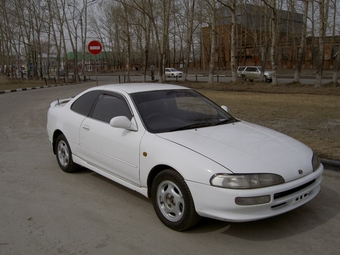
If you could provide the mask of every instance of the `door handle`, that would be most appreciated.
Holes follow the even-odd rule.
[[[84,128],[82,129],[89,131],[90,129],[91,128],[87,125],[85,125],[81,127]]]

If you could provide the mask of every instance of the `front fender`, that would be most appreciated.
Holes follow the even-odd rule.
[[[210,186],[209,179],[216,173],[232,173],[229,169],[213,161],[205,156],[185,147],[165,139],[154,134],[146,133],[141,143],[140,176],[141,187],[147,187],[147,181],[151,170],[157,166],[162,165],[166,165],[180,173],[185,180],[205,184]]]

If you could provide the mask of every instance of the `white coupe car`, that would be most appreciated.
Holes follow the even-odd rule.
[[[48,111],[47,126],[48,136],[60,167],[64,172],[73,172],[81,165],[144,195],[152,200],[155,212],[161,221],[170,228],[181,232],[196,225],[202,216],[226,221],[242,222],[262,219],[284,213],[300,206],[311,200],[319,193],[322,177],[323,167],[318,158],[309,147],[290,137],[267,128],[236,119],[228,113],[226,107],[220,107],[194,90],[185,87],[163,84],[142,84],[119,84],[93,87],[72,98],[52,102]]]

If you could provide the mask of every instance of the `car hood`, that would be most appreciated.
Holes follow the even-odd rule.
[[[300,142],[290,137],[283,134],[267,128],[246,122],[241,121],[236,123],[210,127],[158,134],[161,137],[186,148],[196,152],[210,159],[223,166],[234,173],[275,173],[281,175],[287,181],[295,180],[312,172],[312,150],[308,147]]]

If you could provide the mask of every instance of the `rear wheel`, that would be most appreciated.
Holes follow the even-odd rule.
[[[79,167],[78,165],[73,162],[71,149],[66,138],[62,133],[61,135],[59,135],[56,141],[55,149],[56,155],[57,160],[60,167],[64,172],[70,173],[76,171]]]
[[[196,225],[200,221],[200,216],[196,212],[193,200],[189,189],[181,175],[173,170],[169,169],[161,172],[155,177],[152,187],[152,200],[154,209],[159,219],[168,227],[177,231],[184,231]]]

